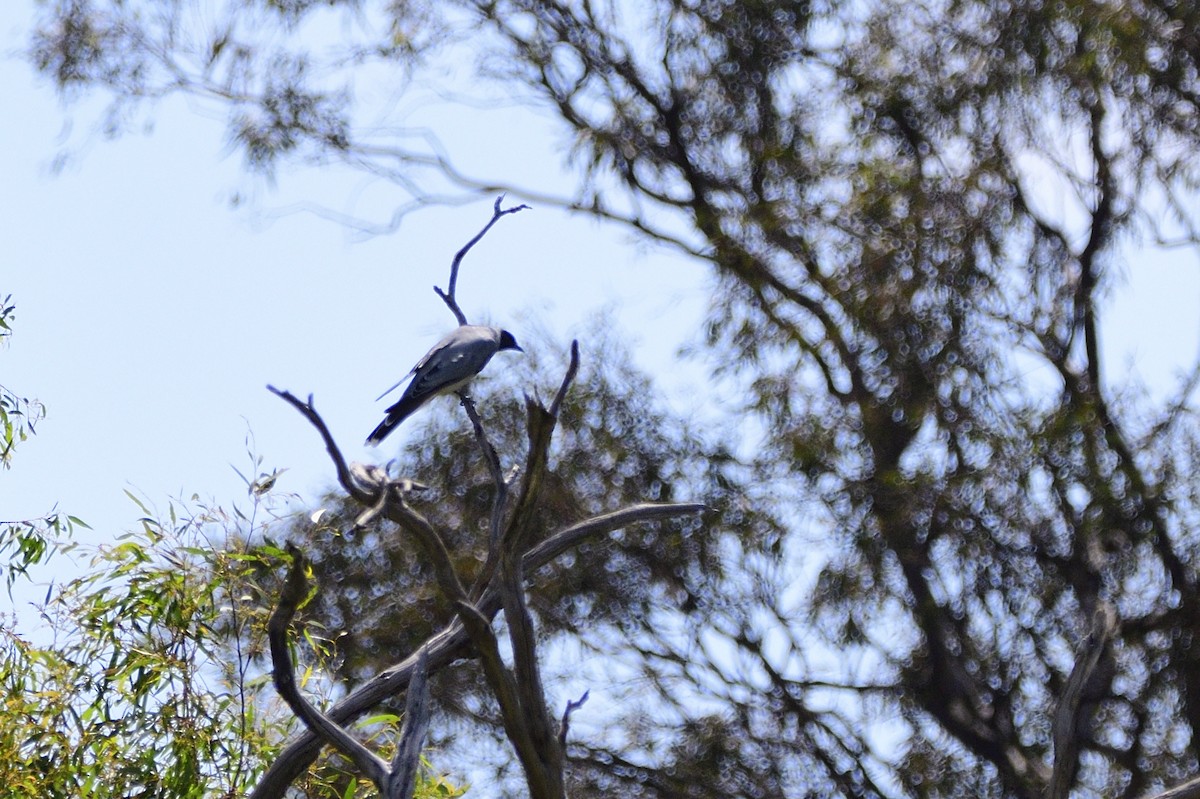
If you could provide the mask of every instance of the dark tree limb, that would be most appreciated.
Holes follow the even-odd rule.
[[[547,703],[536,650],[536,632],[525,600],[522,552],[548,465],[549,448],[558,418],[535,401],[526,398],[529,444],[521,491],[508,526],[501,541],[498,585],[512,649],[513,670],[515,674],[522,723],[528,747],[523,758],[527,771],[533,770],[541,781],[541,793],[547,797],[562,795],[563,752],[559,746]]]
[[[346,724],[363,715],[382,702],[403,692],[415,677],[420,657],[427,658],[429,673],[435,672],[469,653],[470,641],[460,621],[456,620],[431,638],[415,653],[379,673],[329,708],[325,715],[335,723]],[[701,503],[642,503],[581,521],[560,529],[523,556],[523,572],[530,574],[545,566],[586,540],[637,524],[697,514],[708,509]],[[307,728],[285,746],[250,795],[250,799],[282,799],[290,786],[316,759],[325,740]],[[491,585],[473,605],[484,618],[491,619],[500,609],[499,591]]]
[[[503,514],[507,502],[508,486],[503,476],[498,454],[487,437],[473,401],[464,391],[459,396],[462,404],[472,424],[475,437],[486,462],[496,490],[489,527],[489,543],[487,559],[490,563],[498,546],[503,526]],[[489,571],[485,566],[484,573],[488,575]]]
[[[536,721],[527,716],[526,695],[520,674],[516,667],[510,671],[500,655],[499,643],[491,627],[489,619],[472,604],[464,602],[458,604],[459,615],[479,655],[485,677],[498,703],[505,734],[515,749],[524,771],[531,799],[554,799],[562,797],[562,780],[561,769],[556,774],[547,768],[541,753],[538,749],[539,741],[536,732]],[[526,655],[513,652],[514,663],[519,663]],[[502,602],[506,597],[507,592],[502,592]]]
[[[511,642],[515,693],[511,714],[506,714],[505,726],[522,762],[533,799],[560,799],[565,796],[563,781],[563,752],[554,733],[537,654],[536,632],[525,599],[521,562],[518,556],[509,557],[507,551],[501,558],[499,586],[503,611]],[[517,723],[509,724],[509,716]]]
[[[550,414],[557,419],[560,413],[562,403],[577,374],[579,366],[579,351],[578,340],[572,340],[570,352],[570,361],[566,372],[550,408]]]
[[[346,755],[386,796],[390,796],[390,771],[386,763],[353,737],[340,726],[319,711],[304,699],[297,687],[288,644],[288,630],[295,612],[304,599],[307,590],[306,559],[295,545],[289,544],[287,548],[292,560],[278,604],[268,623],[268,635],[272,660],[274,684],[282,698],[311,731]]]
[[[333,463],[339,483],[345,491],[360,503],[368,506],[374,503],[373,496],[355,481],[346,461],[327,426],[314,408],[312,394],[309,395],[307,402],[301,400],[286,390],[280,390],[268,384],[268,390],[288,402],[310,421],[320,434]]]
[[[416,665],[408,686],[404,718],[396,751],[392,761],[391,772],[390,793],[385,795],[385,799],[410,799],[414,791],[416,778],[420,765],[420,757],[430,720],[428,680],[428,653],[422,648],[418,653]]]
[[[1053,721],[1054,763],[1052,777],[1045,794],[1046,799],[1066,799],[1074,783],[1079,765],[1082,731],[1086,724],[1086,701],[1106,690],[1107,672],[1102,666],[1106,650],[1117,627],[1116,611],[1106,603],[1101,603],[1094,613],[1089,632],[1080,646],[1074,666],[1066,684]]]
[[[496,222],[505,215],[516,213],[530,207],[524,204],[505,209],[500,208],[505,195],[501,194],[495,201],[491,220],[484,226],[482,230],[458,251],[452,261],[448,286],[448,290],[444,292],[441,288],[434,286],[434,290],[455,316],[461,326],[468,324],[467,318],[458,305],[456,299],[456,291],[459,268],[464,257],[473,246],[478,243]]]
[[[1108,243],[1115,228],[1114,202],[1116,190],[1110,157],[1104,151],[1101,140],[1104,115],[1103,104],[1098,99],[1090,106],[1090,143],[1094,162],[1097,196],[1089,237],[1078,259],[1081,271],[1077,290],[1075,311],[1077,323],[1084,333],[1087,375],[1090,389],[1098,398],[1102,390],[1095,304],[1095,293],[1099,280],[1099,257]]]

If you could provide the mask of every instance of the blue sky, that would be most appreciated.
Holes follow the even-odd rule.
[[[245,496],[234,467],[247,471],[246,437],[252,433],[266,466],[290,469],[280,487],[311,496],[332,482],[328,461],[309,425],[264,389],[267,383],[310,394],[352,459],[385,457],[358,444],[379,419],[384,404],[372,401],[454,323],[430,287],[445,284],[450,257],[490,216],[490,203],[421,212],[393,234],[364,239],[330,221],[305,213],[276,213],[304,201],[385,218],[404,199],[392,187],[332,168],[280,174],[277,186],[246,176],[239,155],[229,153],[219,118],[177,97],[152,108],[153,129],[109,141],[92,131],[97,105],[67,106],[12,53],[21,47],[34,3],[18,0],[0,10],[0,81],[10,116],[0,131],[0,241],[0,296],[12,293],[19,310],[11,346],[0,353],[0,384],[45,402],[50,415],[18,453],[13,470],[0,475],[0,519],[32,518],[56,505],[92,524],[91,540],[110,540],[133,526],[141,512],[123,495],[126,488],[165,508],[168,499],[195,494],[222,504]],[[504,219],[467,258],[460,284],[460,302],[473,321],[492,319],[522,336],[522,327],[543,326],[563,338],[579,332],[592,313],[611,307],[643,367],[666,376],[664,388],[679,410],[693,410],[704,402],[702,365],[680,368],[675,350],[692,339],[704,309],[709,278],[703,265],[633,245],[622,231],[543,207]],[[1103,330],[1107,369],[1115,381],[1132,368],[1160,387],[1197,354],[1200,289],[1194,254],[1180,253],[1139,255],[1113,293]],[[550,125],[544,118],[515,109],[468,113],[430,107],[422,111],[477,173],[492,164],[517,165],[522,184],[550,189],[566,185]],[[76,153],[57,174],[51,165],[66,141]],[[235,191],[250,197],[238,210],[229,205]]]
[[[373,401],[455,323],[430,287],[446,283],[451,256],[491,217],[490,202],[421,212],[392,234],[367,239],[310,213],[276,213],[304,201],[386,218],[403,197],[389,186],[330,168],[294,176],[283,170],[275,187],[245,174],[239,155],[228,152],[221,122],[181,99],[167,99],[150,110],[154,129],[108,140],[92,131],[97,105],[67,106],[12,53],[20,48],[33,3],[17,2],[0,11],[0,83],[12,115],[0,131],[0,239],[4,240],[0,295],[12,294],[18,309],[14,337],[0,356],[0,384],[45,403],[49,414],[0,479],[0,520],[35,517],[55,506],[90,523],[89,541],[110,540],[134,526],[141,512],[124,494],[126,488],[164,510],[170,498],[198,495],[223,504],[246,496],[233,466],[247,472],[246,439],[251,432],[266,466],[289,469],[279,487],[311,497],[332,483],[331,468],[315,433],[302,418],[264,388],[269,383],[314,399],[350,459],[384,459],[399,439],[374,452],[360,446],[387,404]],[[665,253],[636,248],[616,230],[543,207],[504,218],[467,257],[460,277],[459,300],[471,320],[501,323],[522,339],[522,330],[540,326],[563,338],[578,334],[595,311],[612,308],[645,368],[665,368],[680,409],[694,407],[699,367],[675,369],[677,346],[690,340],[704,307],[705,269]],[[551,152],[543,124],[529,114],[503,110],[469,151],[479,163],[522,161],[527,185],[562,185],[561,157]],[[51,169],[65,136],[76,153],[59,172]],[[447,117],[434,121],[462,139],[473,127]],[[251,198],[235,211],[228,201],[235,191]]]

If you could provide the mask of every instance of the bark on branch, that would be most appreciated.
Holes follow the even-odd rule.
[[[296,684],[288,639],[290,623],[307,592],[306,559],[295,545],[289,544],[287,549],[292,559],[277,606],[268,623],[268,636],[272,661],[274,683],[280,695],[311,732],[343,753],[366,776],[373,782],[385,799],[409,799],[412,795],[425,731],[428,725],[428,701],[423,670],[428,659],[423,657],[418,660],[417,673],[410,683],[407,710],[399,746],[390,766],[347,732],[343,727],[318,710],[303,697]]]

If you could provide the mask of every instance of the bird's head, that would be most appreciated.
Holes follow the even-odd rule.
[[[513,335],[506,330],[500,330],[499,350],[513,350],[525,352],[517,343]]]

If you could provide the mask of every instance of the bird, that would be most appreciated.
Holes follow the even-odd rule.
[[[496,327],[477,325],[460,325],[436,344],[402,379],[378,397],[377,401],[401,385],[409,375],[415,375],[399,400],[387,409],[385,418],[367,437],[365,445],[376,446],[409,416],[435,396],[458,392],[480,372],[497,352],[504,350],[523,351],[510,332]]]

